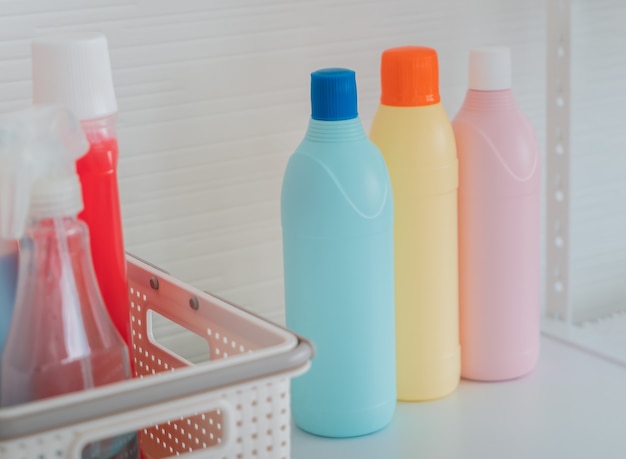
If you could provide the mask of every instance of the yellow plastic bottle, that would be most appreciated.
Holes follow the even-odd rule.
[[[460,379],[457,214],[458,169],[453,129],[439,98],[437,53],[432,48],[410,46],[385,50],[382,56],[381,73],[381,103],[374,118],[370,137],[383,153],[390,174],[394,196],[397,373],[398,399],[405,401],[424,401],[443,397],[454,391]]]

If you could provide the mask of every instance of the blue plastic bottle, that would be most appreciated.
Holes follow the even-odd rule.
[[[300,428],[314,434],[332,437],[348,437],[368,434],[386,426],[392,418],[396,402],[393,236],[393,203],[390,179],[383,157],[378,149],[367,137],[358,118],[355,73],[346,69],[324,69],[312,73],[311,88],[312,116],[304,139],[288,162],[283,183],[281,205],[284,258],[287,327],[313,340],[316,347],[316,355],[310,371],[292,382],[292,410],[295,421]]]

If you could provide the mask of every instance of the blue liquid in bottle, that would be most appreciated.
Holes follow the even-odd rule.
[[[1,366],[1,357],[11,323],[14,307],[17,283],[18,255],[17,244],[0,241],[0,368]]]
[[[367,137],[358,118],[355,75],[353,71],[342,69],[325,69],[313,73],[311,84],[312,116],[304,139],[290,159],[284,177],[281,201],[284,259],[286,314],[288,327],[312,340],[317,348],[310,372],[292,381],[292,411],[297,426],[311,433],[331,437],[349,437],[363,435],[379,430],[389,423],[395,410],[396,398],[393,230],[393,205],[391,184],[385,162],[379,150]]]

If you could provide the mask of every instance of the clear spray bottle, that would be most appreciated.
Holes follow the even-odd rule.
[[[89,146],[80,124],[67,110],[56,107],[38,107],[15,114],[0,125],[0,237],[20,240],[20,262],[14,315],[2,358],[1,406],[9,406],[83,390],[131,378],[128,350],[108,315],[95,277],[89,246],[87,226],[76,217],[83,207],[80,183],[75,171],[75,161],[85,153]],[[137,437],[135,433],[89,444],[83,451],[82,459],[134,459],[138,457]]]

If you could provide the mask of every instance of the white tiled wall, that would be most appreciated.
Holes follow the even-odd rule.
[[[572,59],[571,76],[572,92],[571,115],[571,253],[571,283],[570,296],[575,320],[583,320],[618,311],[626,311],[626,172],[626,33],[626,3],[619,0],[579,1],[572,2]],[[617,328],[623,336],[624,330],[622,326]]]
[[[385,47],[409,44],[431,45],[439,51],[442,99],[451,117],[458,110],[465,90],[467,52],[472,45],[507,44],[513,48],[515,91],[520,104],[531,120],[543,146],[545,134],[545,4],[543,0],[375,0],[134,0],[51,0],[0,1],[0,112],[23,108],[30,100],[29,39],[35,35],[66,30],[94,30],[106,33],[110,41],[114,79],[119,100],[121,153],[120,182],[127,249],[189,282],[222,295],[279,322],[283,319],[282,266],[279,196],[282,176],[287,159],[304,134],[309,114],[309,72],[325,66],[344,66],[356,69],[360,98],[360,113],[367,130],[377,105],[379,57]]]

